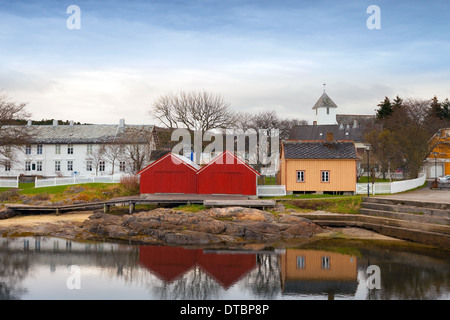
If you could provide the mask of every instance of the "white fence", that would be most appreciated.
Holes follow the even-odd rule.
[[[18,188],[19,186],[19,177],[12,179],[0,179],[0,188]]]
[[[91,177],[75,177],[59,178],[57,177],[53,178],[41,179],[35,178],[35,187],[43,187],[63,185],[79,184],[86,183],[119,183],[122,176],[93,176]]]
[[[426,174],[421,174],[418,178],[409,180],[397,181],[389,183],[376,183],[372,184],[362,183],[357,183],[356,194],[368,194],[367,188],[369,187],[369,194],[375,195],[376,194],[390,194],[397,193],[413,189],[423,185],[426,179]]]
[[[285,185],[258,185],[257,188],[257,196],[260,197],[264,197],[281,196],[285,196],[286,194],[286,190]]]

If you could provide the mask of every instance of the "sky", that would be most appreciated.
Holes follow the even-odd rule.
[[[118,124],[120,118],[131,124],[159,124],[150,113],[153,102],[159,96],[180,91],[207,91],[222,96],[233,110],[255,113],[274,109],[280,117],[308,120],[311,124],[314,116],[312,108],[324,90],[338,106],[337,114],[374,114],[378,104],[387,97],[430,99],[436,95],[440,101],[450,97],[450,1],[378,0],[303,1],[285,0],[149,0],[44,0],[0,1],[0,90],[14,101],[25,102],[33,120],[50,119],[72,120],[83,123]],[[70,9],[73,4],[79,8],[79,15]],[[378,13],[367,8],[375,4],[379,9]],[[368,28],[377,22],[379,28]]]

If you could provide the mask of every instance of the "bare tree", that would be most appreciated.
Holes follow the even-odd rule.
[[[22,149],[27,144],[29,144],[33,135],[31,130],[26,125],[17,125],[17,120],[22,120],[30,117],[30,114],[25,110],[27,103],[18,103],[10,100],[10,99],[7,95],[0,92],[0,164],[4,165],[8,163],[11,164],[17,161],[16,152]]]
[[[181,91],[177,94],[169,94],[161,96],[154,101],[151,114],[159,120],[164,125],[169,128],[178,128],[182,127],[187,128],[190,132],[200,134],[202,139],[206,131],[217,129],[224,129],[234,127],[236,123],[237,117],[236,113],[231,110],[229,105],[220,95],[214,94],[204,91],[199,92],[193,91],[189,92]],[[196,150],[196,161],[199,162],[201,150]]]
[[[93,166],[95,167],[95,174],[97,177],[101,162],[104,161],[105,157],[105,147],[104,145],[100,145],[97,147],[93,148],[92,152],[86,159],[86,161],[91,161]]]
[[[116,161],[120,159],[124,152],[124,146],[121,144],[115,143],[113,144],[108,144],[104,145],[104,157],[108,160],[111,165],[111,174],[114,175],[115,169],[115,165]]]
[[[143,169],[146,165],[150,163],[150,159],[153,148],[152,141],[153,134],[143,127],[130,127],[125,130],[123,134],[118,141],[124,149],[125,153],[124,157],[128,159],[128,161],[131,165],[131,173],[135,173]]]

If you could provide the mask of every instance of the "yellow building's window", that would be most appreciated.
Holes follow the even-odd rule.
[[[305,182],[305,171],[298,171],[296,172],[297,176],[297,182]]]

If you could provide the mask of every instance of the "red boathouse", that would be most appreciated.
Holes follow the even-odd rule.
[[[226,150],[202,168],[197,173],[197,194],[225,194],[248,195],[257,195],[257,179],[260,174],[245,162],[229,151]]]
[[[196,194],[197,186],[197,173],[200,168],[199,166],[185,157],[173,153],[169,153],[149,165],[137,173],[140,175],[140,194],[169,193]]]

